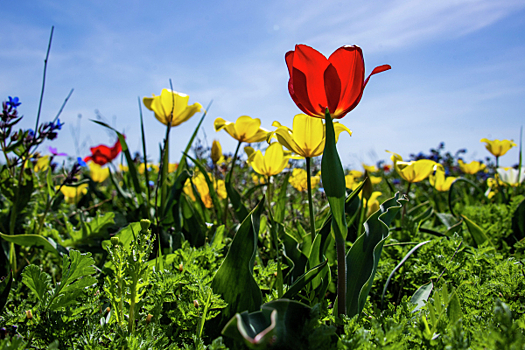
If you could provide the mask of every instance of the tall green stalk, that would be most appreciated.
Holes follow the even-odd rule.
[[[311,158],[309,157],[305,157],[306,161],[307,182],[308,196],[309,209],[310,221],[310,229],[313,240],[315,237],[316,232],[315,223],[315,218],[313,204],[312,188],[311,181]]]

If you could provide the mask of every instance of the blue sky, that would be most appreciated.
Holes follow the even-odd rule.
[[[287,92],[288,74],[283,55],[298,43],[308,44],[328,56],[341,45],[356,44],[363,48],[367,75],[376,65],[391,64],[391,70],[372,77],[359,106],[340,121],[353,131],[352,138],[343,133],[338,145],[344,167],[359,168],[361,162],[369,163],[388,158],[387,149],[407,157],[411,153],[426,152],[443,141],[450,152],[466,147],[465,160],[482,159],[489,155],[479,139],[512,139],[519,144],[519,129],[524,124],[525,96],[525,0],[479,0],[287,1],[88,1],[82,2],[20,0],[3,2],[0,32],[0,98],[17,95],[23,103],[18,109],[25,117],[23,127],[34,127],[41,86],[43,64],[51,26],[55,26],[41,120],[52,120],[71,88],[75,90],[60,119],[67,124],[52,145],[73,156],[87,156],[90,146],[113,143],[114,137],[102,127],[89,121],[98,115],[126,135],[132,152],[141,150],[138,98],[158,94],[173,81],[174,90],[190,94],[190,102],[213,103],[199,136],[204,145],[210,145],[213,139],[221,140],[224,152],[233,152],[237,142],[223,131],[216,133],[212,123],[218,116],[234,122],[241,114],[261,118],[263,127],[271,130],[274,119],[289,127],[298,110]],[[149,159],[157,160],[159,145],[166,129],[143,107]],[[171,159],[177,161],[198,121],[197,116],[172,130]],[[515,147],[499,161],[504,166],[518,163],[518,151]]]

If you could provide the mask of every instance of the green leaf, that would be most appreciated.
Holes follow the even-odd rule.
[[[326,132],[326,139],[324,151],[321,164],[321,176],[324,189],[329,202],[332,216],[336,220],[332,222],[332,230],[335,236],[336,240],[344,240],[347,230],[345,214],[345,187],[346,189],[344,171],[342,165],[336,146],[335,135],[333,124],[330,114],[328,112],[325,114]]]
[[[206,234],[207,228],[205,222],[198,212],[193,206],[193,202],[188,201],[185,196],[181,196],[181,211],[183,219],[183,224],[182,229],[185,234],[185,237],[190,243],[193,247],[199,247],[204,245],[206,238]]]
[[[347,313],[350,318],[359,314],[362,310],[372,285],[375,274],[381,255],[383,245],[389,234],[389,226],[402,207],[402,202],[407,200],[397,193],[394,197],[385,201],[377,212],[370,216],[365,223],[365,231],[355,242],[349,251],[346,256],[347,270]]]
[[[460,215],[464,220],[470,233],[473,238],[474,242],[474,244],[476,248],[483,244],[485,241],[489,241],[489,243],[493,246],[492,242],[491,241],[486,235],[482,228],[480,227],[475,223],[464,215]]]
[[[286,211],[285,207],[288,202],[287,199],[287,190],[289,182],[289,179],[292,173],[291,171],[288,171],[282,180],[282,184],[279,189],[279,193],[276,199],[274,209],[274,220],[280,223],[283,223],[284,216]]]
[[[305,348],[305,337],[302,332],[310,317],[310,308],[302,303],[286,299],[279,299],[262,305],[261,310],[251,313],[245,312],[236,314],[223,329],[222,334],[242,342],[251,349],[300,349]]]
[[[77,303],[77,297],[83,293],[84,288],[91,286],[97,282],[96,278],[90,276],[95,273],[94,261],[91,257],[91,253],[81,254],[79,251],[71,250],[69,256],[65,255],[63,257],[62,269],[63,271],[62,281],[56,285],[50,306],[51,310],[57,310],[62,307]]]
[[[388,277],[384,287],[383,290],[381,297],[381,307],[384,308],[383,305],[384,297],[388,288],[388,286],[393,276],[404,264],[412,254],[416,252],[419,248],[428,243],[432,241],[425,241],[418,244],[409,251],[405,256],[392,271]]]
[[[284,294],[282,298],[292,298],[300,292],[304,288],[310,283],[322,272],[328,261],[324,260],[323,262],[316,266],[311,269],[297,279]]]
[[[7,235],[0,233],[0,237],[5,240],[21,246],[37,246],[42,247],[46,251],[59,255],[58,244],[48,237],[47,238],[43,236],[34,234]]]
[[[176,231],[179,232],[182,230],[181,216],[180,209],[180,202],[183,191],[184,185],[187,180],[191,176],[187,170],[183,170],[177,177],[174,183],[171,188],[169,198],[166,205],[165,210],[164,217],[167,219],[168,223],[172,217],[175,226]]]
[[[416,305],[415,309],[412,310],[412,312],[415,312],[419,310],[424,306],[430,295],[433,289],[433,285],[432,281],[420,287],[413,295],[410,300],[411,303]]]
[[[22,282],[37,295],[38,299],[41,301],[43,300],[46,293],[49,289],[51,284],[51,277],[47,273],[43,272],[39,266],[33,265],[28,265],[22,273]]]
[[[228,307],[222,312],[219,322],[220,326],[224,324],[237,312],[248,311],[250,312],[258,310],[262,303],[262,293],[253,276],[253,268],[255,260],[259,229],[259,224],[260,216],[264,208],[264,197],[241,224],[233,240],[229,250],[224,260],[215,275],[211,284],[214,293],[222,295],[223,299],[228,303]]]
[[[240,221],[244,221],[248,214],[248,210],[244,205],[241,196],[237,190],[232,186],[230,173],[226,177],[225,185],[228,197],[234,209],[234,213],[236,218]]]

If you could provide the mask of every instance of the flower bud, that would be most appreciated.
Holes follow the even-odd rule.
[[[111,237],[110,240],[112,245],[117,246],[119,243],[119,237],[113,236],[115,237]]]
[[[146,322],[148,325],[151,321],[153,317],[153,316],[154,315],[148,314],[146,318]]]
[[[179,265],[179,271],[182,272],[183,270],[183,265],[181,262]]]
[[[106,309],[106,313],[109,313],[111,310],[112,309],[108,306]]]
[[[194,300],[193,303],[195,308],[199,308],[199,305],[198,300]]]
[[[25,311],[27,319],[31,320],[32,319],[33,319],[32,311],[31,310],[27,310]]]
[[[211,152],[211,158],[214,164],[218,164],[217,163],[220,159],[222,155],[222,148],[219,142],[220,141],[214,140],[212,145]]]
[[[140,222],[141,228],[143,232],[146,232],[150,226],[151,222],[147,219],[144,219],[140,220]]]

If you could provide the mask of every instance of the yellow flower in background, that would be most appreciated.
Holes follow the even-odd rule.
[[[259,118],[252,118],[248,116],[240,116],[235,123],[226,121],[221,118],[217,118],[214,123],[214,127],[216,132],[217,132],[223,129],[232,137],[240,142],[245,142],[249,143],[256,142],[260,142],[266,140],[268,131],[260,127],[261,126],[261,122]]]
[[[168,172],[171,173],[176,171],[178,167],[178,163],[169,163],[168,166]]]
[[[211,157],[213,164],[220,164],[225,162],[224,157],[222,151],[222,147],[219,141],[218,140],[214,140],[212,144],[211,153]]]
[[[379,184],[382,180],[383,179],[382,177],[372,176],[370,175],[369,177],[372,184],[373,185]]]
[[[88,164],[90,170],[90,174],[91,178],[94,182],[101,183],[105,181],[109,176],[109,168],[106,168],[108,167],[103,168],[99,165],[91,161]]]
[[[442,165],[439,165],[435,173],[430,175],[429,180],[430,184],[437,190],[441,192],[445,192],[449,190],[451,185],[456,179],[456,177],[446,177],[445,174],[444,170]]]
[[[155,164],[149,163],[146,165],[148,166],[148,170],[149,172],[154,170],[158,172],[159,168],[159,166]],[[142,163],[138,165],[137,169],[140,175],[145,173],[145,167],[146,167],[145,163]]]
[[[485,146],[488,151],[492,154],[497,157],[499,157],[507,153],[507,151],[511,149],[513,147],[518,146],[512,141],[514,140],[489,140],[486,138],[484,138],[479,141],[481,142],[485,142],[486,144]]]
[[[144,97],[143,100],[144,105],[150,110],[154,112],[156,118],[165,125],[171,124],[171,126],[177,126],[191,118],[195,113],[199,112],[203,109],[201,104],[195,103],[190,106],[188,105],[189,97],[188,95],[167,89],[163,89],[160,96]]]
[[[522,167],[520,171],[511,167],[509,167],[501,168],[501,167],[496,169],[499,176],[500,181],[508,185],[515,187],[519,186],[525,179],[525,167]]]
[[[364,172],[357,170],[350,170],[349,173],[349,175],[353,176],[355,178],[360,178],[364,176]]]
[[[378,197],[382,195],[382,192],[376,191],[374,191],[371,195],[367,202],[367,218],[377,211],[380,207],[380,202],[378,201]]]
[[[296,168],[292,170],[292,174],[289,179],[289,183],[297,190],[302,192],[307,191],[308,187],[307,186],[307,174],[306,170],[300,168]],[[311,176],[311,183],[312,189],[316,187],[320,182],[320,176],[318,175],[316,176]]]
[[[347,188],[353,191],[356,188],[360,185],[362,181],[357,181],[355,176],[349,174],[345,176],[345,182],[346,188]]]
[[[200,196],[200,197],[206,208],[210,208],[213,207],[213,202],[210,194],[208,185],[204,176],[202,173],[198,173],[194,175],[191,181],[188,179],[183,187],[183,191],[194,201],[196,200],[192,186],[192,182]],[[224,180],[220,179],[214,179],[210,173],[208,173],[208,176],[212,182],[215,190],[219,198],[224,199],[227,197],[227,194]]]
[[[60,190],[64,196],[66,203],[70,204],[74,204],[78,202],[81,198],[81,197],[87,193],[88,189],[88,184],[82,184],[78,186],[61,186]]]
[[[271,125],[278,128],[271,134],[277,138],[278,142],[291,151],[301,156],[310,158],[318,156],[322,154],[324,150],[326,135],[326,128],[321,118],[315,118],[302,114],[297,114],[293,120],[293,129],[283,126],[279,122],[275,121]],[[345,131],[350,135],[353,133],[347,127],[340,123],[334,122],[334,127],[336,143],[340,133]]]
[[[458,161],[458,165],[459,165],[461,171],[467,174],[471,174],[472,175],[477,174],[477,173],[486,169],[486,165],[478,161],[473,161],[469,163],[464,163],[463,160],[459,159]]]
[[[427,178],[434,170],[438,163],[428,159],[421,159],[416,161],[404,162],[399,154],[388,151],[387,152],[392,154],[391,158],[394,163],[394,168],[401,178],[408,182],[413,183],[419,182]]]
[[[252,176],[252,180],[255,185],[264,184],[266,183],[266,179],[262,176],[253,174]]]
[[[268,177],[280,173],[285,168],[289,161],[289,157],[285,156],[282,145],[276,142],[269,145],[265,152],[264,156],[260,150],[255,152],[248,158],[248,162],[257,173]]]
[[[370,166],[363,163],[362,164],[363,168],[369,173],[373,173],[378,171],[378,168],[374,165]]]
[[[129,167],[125,165],[121,164],[119,164],[119,166],[118,166],[120,171],[123,172],[127,172],[129,171]]]
[[[36,172],[45,171],[49,168],[50,163],[50,159],[49,155],[48,155],[38,158],[34,167],[34,171]]]

